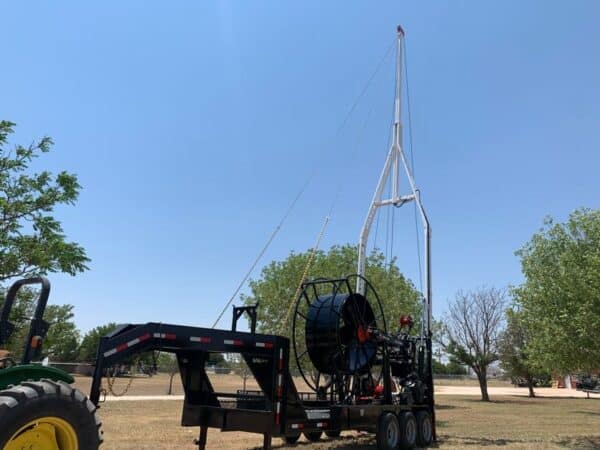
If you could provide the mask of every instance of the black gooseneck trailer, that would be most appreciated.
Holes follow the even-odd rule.
[[[361,356],[376,344],[378,351],[372,353],[368,364],[360,362],[361,368],[348,372],[333,372],[328,375],[329,382],[309,392],[299,392],[290,371],[290,338],[274,335],[235,331],[240,312],[248,312],[251,318],[251,330],[256,328],[256,307],[234,308],[232,331],[155,323],[121,326],[100,341],[90,398],[98,406],[101,395],[101,379],[107,368],[143,352],[158,351],[175,353],[185,394],[181,425],[201,427],[196,443],[201,450],[206,448],[208,428],[218,428],[224,431],[241,431],[264,434],[264,449],[270,449],[272,437],[283,437],[287,443],[295,442],[302,432],[309,440],[318,440],[323,432],[333,437],[345,430],[362,430],[377,433],[378,449],[410,448],[416,444],[427,445],[436,437],[433,410],[433,382],[430,370],[428,342],[407,335],[393,335],[372,327],[377,322],[371,318],[370,323],[361,322],[361,317],[352,316],[354,306],[366,304],[346,300],[347,309],[341,310],[340,324],[353,328],[350,332],[328,326],[331,333],[343,337],[349,349],[342,365]],[[210,353],[238,353],[244,360],[260,387],[258,391],[216,392],[206,372]],[[347,283],[347,279],[306,282],[304,293],[314,287],[313,283]],[[359,343],[361,323],[368,332],[361,347]],[[375,376],[370,371],[377,364],[381,369]],[[322,321],[304,327],[324,325]],[[328,339],[321,335],[321,344]],[[331,296],[321,295],[321,299]]]

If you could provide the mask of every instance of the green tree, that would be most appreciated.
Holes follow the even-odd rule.
[[[75,175],[64,171],[54,175],[47,171],[34,172],[30,167],[35,159],[52,149],[52,141],[48,136],[27,146],[9,144],[9,137],[14,131],[14,123],[0,120],[0,283],[16,278],[58,272],[74,275],[87,269],[88,259],[83,248],[76,243],[67,241],[61,224],[53,215],[55,207],[63,204],[72,205],[77,200],[80,186]],[[55,330],[51,328],[45,346],[46,352],[53,352],[59,358],[71,358],[67,347],[78,338],[72,322],[72,306],[58,307],[50,306],[44,317],[51,322],[67,321]],[[33,290],[22,289],[11,314],[11,319],[15,325],[15,332],[7,348],[15,350],[18,357],[22,349],[23,341],[34,306],[32,302],[36,296]],[[0,307],[5,299],[3,294]]]
[[[523,319],[531,335],[528,343],[529,357],[532,362],[552,373],[564,374],[575,371],[590,371],[598,369],[600,358],[600,346],[598,336],[600,328],[600,210],[579,209],[573,212],[565,223],[554,223],[552,219],[546,219],[544,227],[537,233],[516,253],[520,257],[525,282],[513,290],[515,300],[523,314]]]
[[[63,171],[54,176],[48,171],[30,173],[29,167],[34,159],[50,151],[53,143],[48,136],[27,146],[16,145],[8,150],[8,137],[14,132],[14,123],[0,120],[0,282],[16,277],[21,277],[50,272],[62,272],[74,275],[87,269],[88,259],[83,248],[75,242],[67,242],[60,222],[53,217],[52,212],[58,204],[74,204],[78,197],[80,187],[76,175]]]
[[[85,361],[90,362],[95,361],[100,338],[113,331],[118,325],[112,322],[107,324],[98,326],[92,329],[85,334],[78,349],[78,356],[80,361]]]
[[[538,379],[548,376],[545,372],[536,367],[534,363],[529,356],[528,344],[530,339],[530,334],[522,314],[517,309],[510,309],[506,311],[506,319],[507,325],[501,337],[499,345],[499,355],[501,366],[505,373],[513,379],[521,379],[526,383],[529,390],[529,397],[535,397],[534,388]]]
[[[445,364],[437,359],[434,358],[432,362],[434,375],[467,375],[467,371],[464,366],[453,361],[449,361],[449,362]]]
[[[458,292],[453,302],[450,303],[448,313],[444,321],[444,329],[439,339],[441,344],[453,363],[469,366],[477,376],[480,387],[482,401],[490,401],[487,386],[487,368],[498,359],[498,346],[503,324],[503,316],[506,304],[504,291],[493,288],[481,288],[475,291],[465,292]]]
[[[271,262],[263,268],[259,278],[250,281],[251,294],[242,297],[246,304],[261,303],[258,312],[258,328],[261,332],[291,334],[291,313],[286,328],[282,329],[290,303],[295,300],[294,296],[300,282],[309,258],[310,252],[296,253],[292,252],[285,260]],[[381,300],[388,325],[397,324],[401,314],[412,314],[417,320],[420,316],[421,296],[410,280],[404,277],[393,260],[391,264],[386,264],[384,254],[374,250],[367,258],[366,278],[374,285]],[[321,250],[316,253],[307,278],[337,278],[356,273],[357,249],[354,245],[332,246],[327,252]]]
[[[44,342],[43,353],[49,356],[51,361],[66,362],[73,362],[77,360],[78,352],[77,350],[80,336],[77,328],[73,320],[73,305],[49,305],[46,310],[44,317],[50,325],[48,333]]]

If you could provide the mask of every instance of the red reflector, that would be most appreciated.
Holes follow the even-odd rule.
[[[30,342],[31,348],[35,349],[39,347],[41,344],[42,340],[41,336],[37,335],[31,338],[31,344]]]
[[[151,338],[151,334],[149,333],[147,333],[139,337],[139,341],[143,341],[147,340]]]
[[[408,315],[402,315],[400,318],[400,325],[404,327],[405,326],[412,326],[413,322],[413,320],[412,316]]]
[[[174,340],[176,339],[176,335],[175,334],[167,333],[165,335],[165,339],[170,340]]]

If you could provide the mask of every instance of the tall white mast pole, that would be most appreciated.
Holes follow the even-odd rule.
[[[431,314],[431,275],[430,252],[430,225],[421,201],[419,191],[416,187],[411,169],[407,162],[402,146],[401,98],[402,86],[402,68],[404,33],[403,29],[398,25],[397,32],[396,73],[396,83],[394,109],[394,120],[392,132],[392,142],[363,226],[360,234],[358,246],[358,264],[357,271],[359,275],[364,276],[366,269],[366,254],[369,235],[372,224],[379,207],[386,206],[399,207],[408,202],[415,201],[424,227],[425,244],[424,249],[425,269],[424,273],[425,289],[423,301],[423,331],[430,334]],[[402,164],[411,192],[407,195],[400,195],[400,168]],[[358,277],[356,291],[365,294],[365,286],[362,278]],[[383,200],[383,192],[389,182],[391,187],[391,197]]]

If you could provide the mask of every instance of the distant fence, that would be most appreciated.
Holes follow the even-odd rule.
[[[476,375],[472,374],[448,375],[450,374],[433,374],[433,378],[437,380],[477,380]],[[500,375],[488,374],[487,379],[489,380],[491,379],[502,380],[505,378]]]
[[[86,363],[78,363],[76,362],[72,363],[50,362],[48,366],[58,369],[73,375],[91,376],[93,375],[94,367],[92,364]],[[35,364],[42,364],[40,363],[32,363]]]

